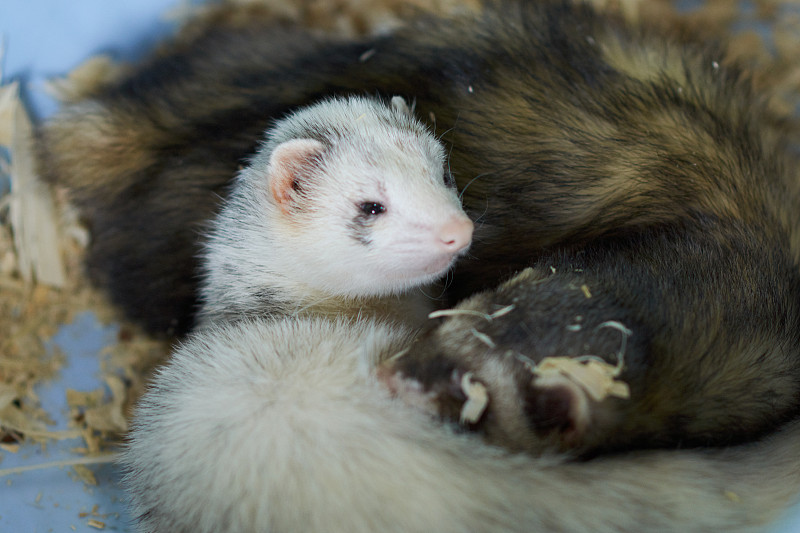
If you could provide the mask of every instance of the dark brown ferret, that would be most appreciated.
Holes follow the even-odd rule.
[[[533,266],[509,285],[471,299],[484,315],[514,304],[514,310],[500,319],[450,317],[396,364],[394,377],[413,379],[439,392],[452,387],[453,376],[470,372],[488,388],[490,403],[477,425],[511,448],[536,448],[539,436],[588,452],[633,445],[727,444],[752,438],[797,415],[800,399],[800,183],[782,131],[740,69],[725,61],[724,52],[623,24],[586,7],[556,2],[493,2],[478,15],[423,20],[387,36],[361,41],[334,40],[256,21],[234,28],[214,24],[170,45],[117,80],[94,89],[92,97],[69,106],[40,131],[41,169],[50,181],[71,187],[95,234],[88,266],[121,306],[155,331],[189,329],[195,304],[199,230],[210,219],[238,166],[251,154],[262,131],[289,110],[335,93],[399,94],[416,103],[417,115],[432,122],[451,150],[451,168],[476,227],[470,256],[457,266],[448,294],[455,303]],[[623,381],[630,386],[630,399],[610,398],[594,405],[569,383],[550,388],[531,378],[531,369],[546,356],[595,356],[615,365],[625,336]],[[512,412],[499,400],[509,393],[520,408]]]

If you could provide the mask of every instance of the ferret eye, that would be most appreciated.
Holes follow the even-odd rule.
[[[385,212],[385,208],[382,204],[375,202],[364,202],[359,206],[361,211],[365,215],[371,216],[375,216]]]

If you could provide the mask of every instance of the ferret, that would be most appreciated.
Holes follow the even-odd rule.
[[[484,445],[472,434],[461,433],[392,398],[375,380],[375,366],[408,346],[414,336],[409,328],[369,319],[350,321],[305,317],[274,320],[252,319],[207,328],[189,337],[160,370],[137,408],[127,449],[124,453],[125,484],[138,532],[215,533],[230,532],[427,533],[564,531],[573,533],[708,532],[762,532],[800,488],[800,424],[794,423],[761,442],[729,448],[665,450],[604,457],[577,463],[556,455],[536,458]]]
[[[542,441],[593,460],[574,465],[575,478],[606,462],[605,452],[619,452],[617,469],[638,464],[631,450],[660,447],[665,469],[682,461],[681,447],[737,446],[764,438],[800,416],[800,185],[786,130],[745,73],[721,48],[627,24],[581,3],[508,1],[489,2],[480,13],[427,18],[388,35],[361,40],[330,38],[254,20],[232,27],[222,20],[162,48],[148,60],[69,107],[40,131],[40,168],[51,182],[68,185],[96,231],[89,267],[108,287],[114,299],[155,330],[185,332],[192,324],[199,228],[211,220],[237,166],[256,150],[257,140],[275,117],[333,94],[398,94],[416,102],[416,113],[430,122],[450,151],[449,166],[475,229],[469,255],[460,260],[446,291],[449,306],[476,314],[445,315],[407,351],[381,366],[378,377],[404,399],[404,383],[430,399],[446,421],[465,403],[453,381],[470,373],[487,389],[489,401],[472,434],[508,450],[537,452]],[[631,396],[592,403],[570,381],[544,385],[534,370],[547,357],[596,358],[620,367]],[[677,493],[705,481],[706,471],[678,480],[661,473]],[[639,501],[627,513],[671,512],[671,506]],[[403,486],[403,498],[431,480],[421,473]],[[387,509],[352,511],[376,522]],[[541,512],[580,514],[566,503]],[[410,454],[425,465],[431,456],[419,449]],[[501,483],[488,472],[480,483]],[[474,438],[475,453],[490,453]],[[638,486],[632,481],[624,491],[635,495]],[[524,512],[511,498],[510,510]],[[311,512],[298,503],[295,513]],[[444,498],[458,490],[442,488]]]
[[[235,320],[255,315],[297,314],[301,312],[361,315],[370,312],[422,324],[435,304],[434,288],[420,288],[441,277],[468,248],[474,226],[462,210],[454,182],[447,167],[444,148],[412,114],[402,97],[393,98],[390,107],[370,97],[332,98],[292,113],[269,129],[265,143],[246,168],[239,173],[226,204],[215,219],[202,259],[203,277],[198,327],[224,320]]]

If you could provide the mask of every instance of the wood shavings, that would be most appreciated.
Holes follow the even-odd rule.
[[[732,491],[728,490],[724,492],[724,496],[729,500],[734,503],[741,503],[741,499],[739,495]]]
[[[106,454],[101,456],[74,458],[69,460],[48,462],[34,465],[30,465],[4,469],[0,469],[0,477],[23,473],[29,471],[39,470],[51,468],[58,468],[68,466],[75,466],[103,464],[115,462],[118,458],[118,454]]]
[[[95,430],[121,434],[127,431],[128,426],[125,414],[126,388],[124,383],[119,377],[113,376],[107,376],[105,379],[107,385],[112,392],[112,398],[111,402],[98,406],[87,409],[84,415],[87,426]]]
[[[19,406],[12,404],[0,410],[0,429],[3,435],[10,437],[12,442],[15,440],[14,435],[26,435],[33,438],[53,438],[56,434],[47,431],[46,421],[34,416],[32,412],[27,412],[21,408],[21,402]]]
[[[90,516],[95,517],[97,517],[101,516],[98,514],[99,505],[95,504],[92,508],[90,512],[81,512],[77,514],[81,518],[85,518]]]
[[[578,384],[594,401],[599,402],[610,396],[625,399],[630,397],[628,385],[624,382],[615,380],[616,366],[592,358],[583,360],[570,357],[548,357],[541,360],[533,371],[536,376],[547,377],[555,374],[563,376]]]
[[[490,314],[478,311],[467,309],[443,309],[434,311],[428,314],[428,318],[432,319],[451,316],[475,316],[480,317],[490,322],[495,319],[507,315],[516,307],[512,304],[504,307]]]
[[[398,360],[402,357],[406,355],[410,350],[410,347],[407,347],[388,358],[384,361],[385,365],[387,363],[392,363]]]
[[[8,385],[0,383],[0,411],[1,411],[13,403],[17,396],[17,390]]]
[[[492,339],[488,335],[478,331],[474,328],[471,328],[470,333],[480,341],[487,346],[492,349],[496,347],[496,345]]]
[[[104,393],[102,389],[91,391],[79,391],[72,389],[66,389],[66,399],[68,407],[92,407],[101,404]]]
[[[19,423],[10,422],[3,420],[1,424],[3,430],[7,432],[14,432],[27,438],[39,441],[54,440],[66,440],[78,438],[82,436],[80,431],[76,430],[71,430],[49,431],[45,429],[36,429],[40,422],[37,418],[27,418],[22,414],[17,421]]]
[[[60,244],[52,197],[49,190],[38,179],[34,171],[32,144],[33,127],[19,99],[19,88],[16,82],[2,88],[3,94],[0,101],[4,107],[0,113],[6,123],[0,130],[0,143],[10,147],[11,157],[11,171],[10,217],[19,273],[27,282],[35,278],[38,282],[57,287],[63,287],[65,283],[65,272],[60,253]]]
[[[624,367],[624,355],[627,343],[627,338],[633,333],[620,322],[611,320],[601,323],[594,331],[609,328],[622,332],[622,340],[620,348],[616,355],[617,361],[613,365],[596,356],[590,355],[578,357],[546,357],[533,367],[529,367],[534,375],[544,378],[556,375],[560,375],[569,379],[580,386],[594,401],[599,402],[609,397],[628,399],[630,395],[629,386],[624,382],[617,379],[621,374]]]
[[[632,335],[632,331],[619,322],[611,320],[602,323],[595,329],[597,330],[607,328],[614,329],[618,331],[622,334],[622,338],[620,348],[616,355],[617,363],[615,367],[615,377],[621,374],[624,364],[624,356],[627,344],[627,339]]]
[[[475,316],[490,320],[490,315],[485,313],[473,310],[465,309],[444,309],[440,310],[434,311],[428,314],[428,318],[432,319],[451,316]]]
[[[485,386],[478,382],[472,381],[473,376],[471,372],[466,372],[463,376],[460,383],[462,391],[467,397],[467,401],[463,404],[460,414],[460,424],[473,424],[479,421],[488,404],[488,395]]]
[[[364,63],[374,56],[376,52],[376,48],[370,48],[359,56],[359,62]]]
[[[50,431],[47,426],[53,422],[41,407],[34,389],[36,385],[57,376],[65,357],[55,348],[48,350],[45,344],[61,325],[72,321],[77,312],[90,308],[100,320],[116,320],[116,314],[103,294],[92,288],[84,277],[83,258],[88,239],[86,229],[79,225],[77,213],[67,205],[64,191],[56,190],[54,195],[32,175],[33,163],[28,144],[31,127],[18,96],[18,86],[0,86],[0,143],[9,147],[10,161],[0,151],[0,170],[11,177],[11,194],[0,197],[0,442],[10,447],[27,439],[43,443],[52,440],[85,438],[87,453],[96,452],[114,443],[127,428],[127,415],[156,359],[162,360],[168,349],[167,344],[146,339],[147,350],[136,348],[144,336],[134,328],[127,328],[128,338],[123,344],[132,351],[124,358],[113,358],[119,364],[128,365],[122,371],[127,378],[111,377],[105,381],[112,393],[110,401],[101,402],[102,395],[82,398],[73,391],[68,399],[71,407],[83,402],[76,429]],[[136,376],[128,381],[127,374]]]
[[[97,486],[97,481],[94,473],[85,466],[83,465],[78,464],[71,466],[81,481],[88,485]]]
[[[18,453],[19,449],[19,445],[17,444],[10,444],[0,443],[0,449],[7,452],[12,453]]]
[[[149,337],[137,327],[127,324],[120,331],[120,342],[107,348],[105,352],[110,357],[105,365],[122,375],[113,374],[111,378],[106,382],[112,392],[113,397],[112,401],[113,407],[109,407],[110,412],[115,420],[110,423],[116,424],[121,423],[122,418],[126,420],[132,411],[135,403],[144,391],[149,377],[156,367],[164,360],[170,349],[171,345],[170,341],[153,339]]]
[[[127,398],[127,388],[121,379],[117,376],[109,375],[104,379],[111,393],[111,401],[104,401],[105,390],[101,388],[93,391],[76,391],[69,388],[66,392],[67,405],[71,408],[71,419],[83,428],[80,432],[87,445],[89,453],[100,451],[101,443],[97,433],[106,434],[122,434],[127,431],[128,426],[125,411],[125,406]]]
[[[511,304],[500,309],[496,311],[489,315],[492,320],[506,315],[513,311],[515,309],[515,305]]]

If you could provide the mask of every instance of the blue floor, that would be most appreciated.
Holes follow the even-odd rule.
[[[53,467],[29,471],[0,478],[0,532],[36,532],[61,531],[96,532],[101,523],[107,531],[129,531],[123,495],[118,483],[118,471],[113,464],[86,466],[94,474],[97,484],[93,486],[84,482],[72,467]],[[48,428],[52,431],[69,430],[67,423],[69,413],[65,401],[67,388],[88,392],[104,387],[99,367],[105,356],[101,352],[104,347],[115,342],[118,327],[100,325],[92,314],[87,312],[78,315],[71,324],[64,325],[53,338],[48,348],[58,347],[68,358],[56,379],[42,384],[36,390],[43,408],[57,424]],[[0,468],[5,469],[38,465],[85,457],[71,450],[86,445],[81,438],[57,441],[49,440],[46,448],[38,444],[24,444],[17,453],[3,452]]]

